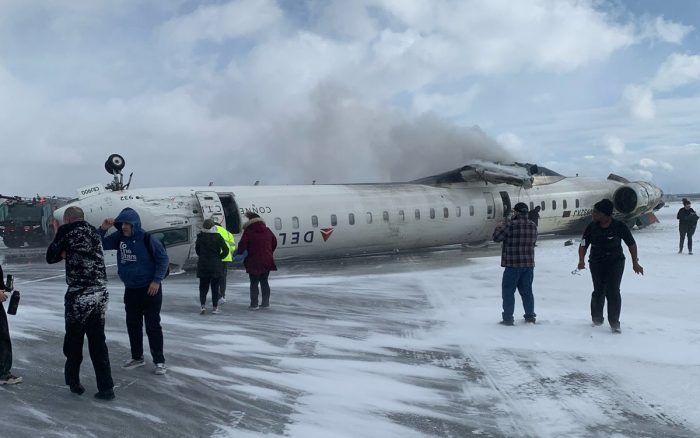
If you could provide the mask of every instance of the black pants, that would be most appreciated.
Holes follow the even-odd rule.
[[[154,363],[164,363],[163,346],[163,339],[162,328],[160,324],[160,311],[162,303],[162,286],[156,295],[150,296],[147,294],[148,286],[138,288],[125,288],[124,300],[126,313],[126,321],[131,350],[132,359],[139,359],[143,358],[143,324],[145,320],[146,332],[149,342],[150,350]]]
[[[262,306],[265,307],[269,306],[270,291],[270,287],[268,281],[269,272],[264,273],[256,275],[257,274],[249,274],[250,284],[250,307],[258,307],[258,298],[259,290],[258,285],[259,283],[262,290]]]
[[[620,286],[625,264],[625,258],[613,261],[591,262],[590,267],[594,289],[591,299],[591,314],[593,322],[600,322],[604,321],[603,310],[607,298],[608,321],[611,326],[619,325],[619,320],[621,309],[621,301]]]
[[[89,354],[94,368],[98,391],[105,391],[113,388],[113,383],[107,345],[105,335],[105,321],[102,313],[96,310],[83,323],[66,321],[65,326],[66,333],[64,338],[63,351],[66,357],[65,370],[65,385],[75,385],[80,383],[79,372],[83,357],[83,344],[84,338],[87,334]]]
[[[225,298],[225,295],[227,283],[227,276],[228,268],[231,263],[232,262],[228,262],[224,261],[223,263],[222,274],[220,278],[219,279],[219,295],[221,298]]]
[[[688,251],[692,253],[692,238],[695,230],[680,230],[680,234],[679,251],[683,250],[684,243],[686,235],[687,235],[687,241]]]
[[[9,333],[9,329],[7,317],[4,307],[1,303],[0,306],[0,377],[4,377],[10,372],[12,365],[12,347]]]
[[[212,303],[214,308],[218,307],[219,296],[220,278],[204,277],[200,279],[199,289],[201,306],[204,307],[206,303],[206,299],[209,288],[211,287],[212,295]]]

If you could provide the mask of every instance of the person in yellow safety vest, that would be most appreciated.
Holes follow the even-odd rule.
[[[223,271],[219,283],[219,303],[225,303],[226,280],[228,268],[232,261],[232,255],[235,251],[236,247],[235,238],[233,234],[217,223],[215,226],[217,231],[222,237],[228,246],[229,248],[229,252],[227,256],[222,259],[223,263]]]

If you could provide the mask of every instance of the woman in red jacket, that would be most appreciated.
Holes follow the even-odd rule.
[[[250,303],[249,310],[258,310],[258,296],[259,292],[258,285],[259,283],[262,290],[262,302],[260,307],[265,308],[269,307],[270,289],[268,282],[268,278],[270,271],[277,270],[274,260],[273,254],[277,245],[277,240],[275,236],[259,215],[251,212],[246,212],[245,215],[249,220],[243,225],[244,232],[236,250],[238,254],[248,253],[244,261],[245,267],[250,279]]]

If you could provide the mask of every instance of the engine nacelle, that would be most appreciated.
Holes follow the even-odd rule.
[[[616,190],[613,196],[613,201],[615,209],[623,214],[633,216],[651,212],[661,203],[663,193],[660,189],[652,184],[645,182],[640,181],[628,183]]]

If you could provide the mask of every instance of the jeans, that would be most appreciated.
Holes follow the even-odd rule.
[[[66,333],[64,338],[63,351],[66,357],[65,370],[65,385],[76,385],[80,383],[79,372],[83,357],[83,342],[86,335],[88,339],[88,347],[97,382],[98,391],[110,390],[114,387],[104,329],[105,325],[104,315],[99,310],[95,310],[88,317],[84,319],[84,323],[76,322],[71,322],[67,319],[65,325]]]
[[[502,317],[503,321],[513,321],[515,301],[514,293],[517,288],[522,300],[523,306],[525,312],[524,317],[526,320],[533,319],[537,316],[534,311],[534,298],[532,290],[532,285],[534,277],[534,267],[506,267],[503,274],[502,283],[502,290],[503,310]]]
[[[270,287],[268,281],[269,272],[264,273],[256,275],[257,274],[249,274],[250,284],[250,307],[258,307],[258,293],[259,295],[258,282],[262,290],[262,306],[265,307],[269,306],[270,291]]]
[[[603,323],[603,310],[606,299],[607,299],[608,320],[611,326],[619,325],[619,320],[621,309],[621,302],[620,285],[624,270],[625,263],[625,259],[623,258],[616,261],[609,261],[593,262],[589,263],[594,289],[591,299],[591,316],[593,321]]]
[[[228,262],[224,261],[223,264],[223,268],[221,277],[219,279],[219,295],[221,298],[225,298],[225,295],[227,283],[227,275],[228,269],[232,262]]]
[[[125,288],[124,300],[126,313],[126,323],[129,337],[132,359],[143,359],[143,324],[145,320],[146,332],[149,342],[150,350],[154,363],[164,363],[163,346],[163,339],[162,328],[160,324],[160,311],[162,303],[162,286],[156,295],[150,297],[147,293],[148,285],[140,288]]]
[[[4,307],[1,303],[0,306],[0,377],[4,377],[10,372],[12,365],[12,347],[9,333],[9,329],[7,317]]]
[[[206,303],[206,297],[210,286],[211,286],[212,296],[212,303],[214,308],[218,307],[220,282],[220,278],[204,277],[200,279],[199,289],[201,306],[204,307]]]

